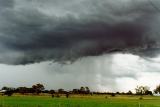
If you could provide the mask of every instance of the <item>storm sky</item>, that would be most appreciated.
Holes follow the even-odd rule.
[[[157,78],[160,73],[160,67],[158,66],[160,62],[160,34],[159,30],[160,26],[160,9],[158,8],[160,4],[159,0],[82,0],[7,0],[0,0],[0,76],[0,86],[8,85],[11,86],[23,86],[25,85],[30,86],[34,83],[40,82],[45,84],[46,88],[66,88],[64,89],[78,88],[81,86],[89,86],[93,90],[115,90],[113,91],[122,90],[120,91],[127,90],[130,88],[134,89],[138,84],[148,85],[152,88],[159,84],[160,80]],[[127,84],[124,86],[120,85],[122,84]]]

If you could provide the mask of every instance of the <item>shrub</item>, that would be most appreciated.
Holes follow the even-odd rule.
[[[115,93],[111,93],[111,97],[115,97]]]
[[[142,97],[138,98],[141,100],[144,98]]]

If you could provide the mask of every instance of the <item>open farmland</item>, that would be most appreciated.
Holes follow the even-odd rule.
[[[0,107],[160,107],[160,97],[144,96],[142,100],[138,99],[141,97],[139,96],[115,96],[115,97],[96,95],[91,96],[75,95],[70,96],[70,98],[65,98],[65,96],[61,96],[60,98],[52,98],[52,97],[47,95],[37,96],[33,96],[29,95],[25,96],[19,95],[15,95],[10,97],[5,96],[1,96],[0,99]]]

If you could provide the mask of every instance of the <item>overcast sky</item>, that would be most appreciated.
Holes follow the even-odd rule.
[[[160,1],[158,0],[93,0],[22,0],[0,0],[0,77],[0,86],[30,86],[35,83],[43,83],[48,89],[55,88],[53,89],[63,88],[67,89],[78,88],[81,86],[89,86],[92,90],[109,91],[120,91],[133,90],[138,85],[148,85],[153,89],[156,85],[160,84],[160,80],[158,76],[160,73],[160,69],[159,65],[160,61],[160,34],[159,30],[160,26]]]

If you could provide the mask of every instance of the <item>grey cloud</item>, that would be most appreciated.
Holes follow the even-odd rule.
[[[0,9],[3,10],[5,8],[13,8],[14,4],[14,0],[0,0]]]
[[[146,0],[139,1],[139,0],[131,1],[133,0],[120,0],[116,1],[110,0],[71,0],[67,1],[63,0],[45,0],[47,1],[39,0],[14,0],[14,6],[1,12],[0,20],[2,20],[0,23],[0,51],[2,52],[0,55],[0,62],[7,64],[25,64],[39,62],[48,60],[61,61],[65,61],[67,60],[72,61],[82,57],[91,56],[95,56],[100,55],[105,53],[116,52],[129,52],[144,56],[154,56],[154,53],[158,53],[151,50],[159,47],[159,39],[158,35],[155,35],[153,31],[156,24],[153,23],[160,20],[156,18],[159,16],[159,15],[153,6]],[[2,10],[7,6],[11,6],[7,3],[3,2],[0,6]]]

